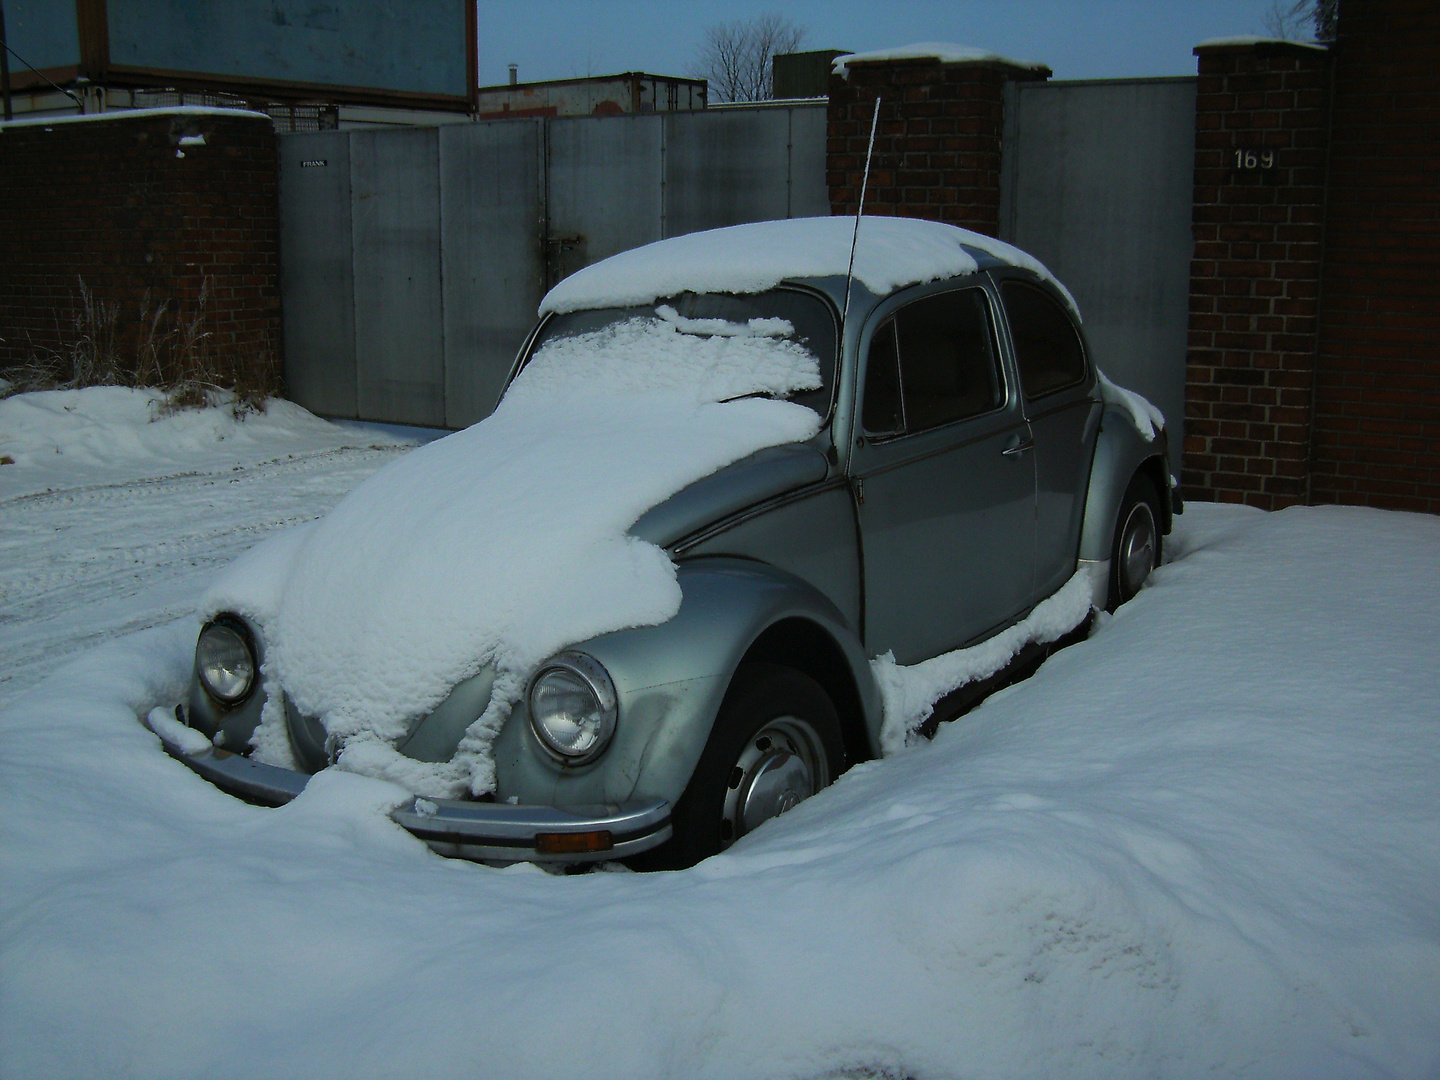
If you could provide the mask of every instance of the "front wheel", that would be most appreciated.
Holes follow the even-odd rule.
[[[1117,520],[1111,558],[1108,610],[1112,611],[1135,596],[1144,584],[1152,570],[1160,564],[1162,552],[1159,501],[1154,484],[1144,474],[1137,474],[1131,481],[1121,505]]]
[[[736,674],[720,710],[708,742],[690,782],[672,813],[673,838],[649,859],[636,860],[650,867],[684,868],[722,850],[764,822],[788,810],[833,781],[844,768],[844,747],[838,715],[830,698],[815,680],[796,670],[775,664],[744,664]]]

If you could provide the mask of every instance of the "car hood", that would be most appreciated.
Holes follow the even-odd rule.
[[[318,718],[351,754],[354,770],[396,779],[423,794],[483,793],[494,788],[489,746],[534,666],[557,650],[604,632],[665,621],[678,609],[680,597],[673,564],[657,540],[815,475],[824,460],[814,448],[798,447],[773,456],[755,455],[766,448],[804,442],[815,434],[821,418],[801,405],[759,397],[714,403],[670,392],[505,400],[492,416],[471,428],[411,452],[354,489],[325,519],[257,547],[233,566],[203,598],[202,615],[231,609],[263,626],[267,692],[281,688],[301,712]],[[420,780],[393,745],[458,684],[487,665],[497,671],[492,705],[462,741],[456,757]]]

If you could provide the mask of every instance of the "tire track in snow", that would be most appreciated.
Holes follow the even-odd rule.
[[[117,636],[182,617],[192,612],[201,591],[221,568],[269,534],[323,516],[347,491],[410,447],[372,447],[327,449],[206,471],[187,471],[29,493],[0,501],[0,705],[37,682],[74,653]]]

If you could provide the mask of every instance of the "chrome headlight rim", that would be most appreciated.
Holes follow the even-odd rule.
[[[604,666],[588,654],[575,650],[566,650],[551,657],[536,668],[528,683],[525,697],[531,730],[540,746],[551,759],[567,767],[583,765],[594,761],[606,751],[611,743],[618,724],[618,697],[613,681]],[[593,741],[581,750],[576,750],[555,739],[546,727],[547,719],[537,707],[536,692],[548,677],[558,672],[583,684],[593,699],[598,728]]]
[[[248,625],[237,616],[227,613],[223,613],[208,621],[202,628],[197,638],[194,667],[197,679],[204,692],[216,701],[228,707],[240,706],[253,695],[259,683],[259,656],[254,637]],[[249,669],[244,685],[239,691],[227,693],[215,685],[201,661],[201,646],[205,639],[214,630],[232,635],[242,647],[248,660]]]

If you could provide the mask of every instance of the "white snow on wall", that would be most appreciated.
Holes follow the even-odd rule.
[[[1297,45],[1322,51],[1329,50],[1326,45],[1310,41],[1301,41],[1246,35],[1239,35],[1207,39],[1199,43],[1195,48],[1223,47],[1228,46],[1251,46],[1265,44]]]
[[[118,109],[100,113],[46,116],[33,118],[25,117],[0,122],[0,127],[43,126],[47,127],[63,124],[99,122],[175,115],[182,116],[209,116],[272,120],[268,113],[241,109],[200,106],[172,106],[164,107],[133,109]]]
[[[943,63],[983,62],[1004,64],[1025,69],[1038,70],[1046,66],[1029,62],[1016,60],[987,50],[950,43],[925,42],[879,50],[843,55],[836,58],[832,65],[832,73],[848,78],[849,65],[855,63],[915,59],[933,59]]]

